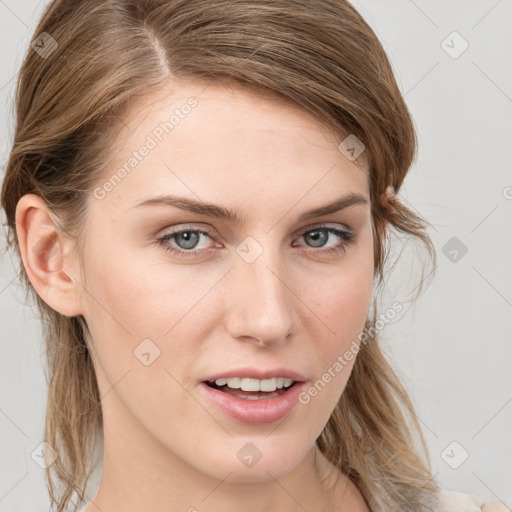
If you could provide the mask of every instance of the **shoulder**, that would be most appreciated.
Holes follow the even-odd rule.
[[[512,512],[509,508],[498,502],[490,502],[481,496],[443,489],[440,492],[438,496],[439,499],[437,512]]]
[[[482,512],[511,512],[511,509],[501,503],[495,502],[486,502],[482,508]]]

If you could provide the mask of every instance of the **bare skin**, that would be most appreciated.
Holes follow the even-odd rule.
[[[482,508],[482,512],[510,512],[511,509],[500,503],[496,502],[487,502]]]
[[[200,383],[211,374],[249,365],[258,368],[288,367],[304,375],[307,390],[357,341],[365,323],[373,289],[373,239],[368,176],[357,162],[349,161],[338,149],[339,142],[315,119],[295,106],[226,87],[181,83],[134,103],[124,120],[126,127],[113,142],[100,194],[90,195],[85,228],[85,242],[81,260],[73,252],[74,240],[55,228],[54,220],[39,197],[27,194],[18,203],[17,218],[23,261],[36,291],[51,307],[67,316],[83,315],[91,332],[89,341],[102,401],[104,428],[104,461],[100,485],[85,512],[242,511],[349,510],[359,512],[370,510],[354,483],[325,461],[314,444],[344,390],[356,357],[351,359],[308,404],[298,404],[282,422],[254,425],[238,422],[219,410],[199,390]],[[168,206],[136,206],[144,200],[167,193],[231,208],[243,219],[240,224]],[[148,151],[139,151],[157,127],[193,96],[199,103]],[[302,213],[327,204],[351,192],[364,200],[332,213],[299,220]],[[176,238],[155,242],[175,229],[208,230],[191,249]],[[115,186],[103,186],[135,152],[147,154]],[[241,463],[236,454],[248,443],[256,446],[262,458],[250,468]],[[263,251],[248,264],[236,250],[250,236]],[[135,354],[143,340],[150,340],[160,354],[147,366]],[[42,238],[59,239],[56,251],[36,254],[32,250]],[[349,243],[325,227],[349,230],[356,238]],[[165,251],[168,246],[200,253],[192,256]]]

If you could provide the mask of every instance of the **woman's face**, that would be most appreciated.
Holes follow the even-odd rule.
[[[298,465],[316,441],[344,389],[354,363],[359,333],[363,330],[372,293],[374,269],[372,228],[367,173],[338,150],[338,143],[320,123],[299,108],[240,89],[180,82],[163,93],[134,103],[124,121],[125,127],[110,152],[109,170],[90,197],[83,256],[84,290],[82,297],[83,313],[90,330],[94,361],[102,399],[107,457],[117,445],[164,464],[179,460],[207,475],[231,481],[258,481],[287,474]],[[305,382],[285,392],[288,398],[268,398],[263,401],[235,398],[227,391],[215,391],[203,382],[211,377],[265,375],[279,377],[289,371]],[[307,212],[329,205],[349,194],[365,199],[348,202],[341,210],[305,216]],[[228,411],[211,400],[216,395],[236,411]]]

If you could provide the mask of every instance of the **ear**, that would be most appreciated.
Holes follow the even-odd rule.
[[[42,198],[34,194],[25,194],[19,201],[16,208],[16,230],[20,248],[21,258],[29,279],[36,292],[51,308],[66,316],[76,316],[83,313],[80,297],[81,285],[77,280],[80,272],[77,263],[71,252],[76,242],[58,228],[53,219],[53,215]]]

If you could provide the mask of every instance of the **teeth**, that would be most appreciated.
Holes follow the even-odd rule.
[[[272,392],[277,389],[281,389],[284,387],[290,387],[294,381],[288,378],[279,377],[268,379],[238,378],[221,378],[214,381],[217,386],[222,386],[226,385],[231,388],[236,389],[240,389],[244,391],[255,391]]]

